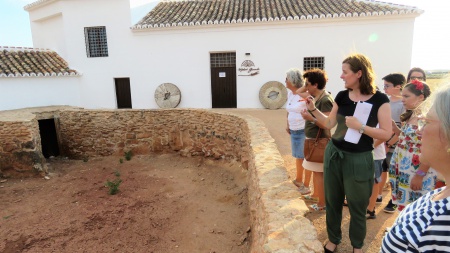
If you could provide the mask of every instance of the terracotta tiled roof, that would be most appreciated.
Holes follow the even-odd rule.
[[[187,0],[175,1],[165,0],[161,2],[131,29],[141,29],[162,27],[185,26],[196,26],[218,24],[263,22],[274,21],[312,19],[327,19],[346,17],[358,17],[373,16],[414,14],[419,15],[423,12],[415,7],[394,4],[371,0]]]
[[[31,77],[38,76],[76,76],[81,75],[76,70],[70,69],[66,61],[55,52],[47,49],[4,47],[0,47],[0,77]]]

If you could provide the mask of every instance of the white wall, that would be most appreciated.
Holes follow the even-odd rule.
[[[25,77],[23,78],[2,78],[0,82],[0,110],[6,110],[17,109],[29,107],[56,105],[60,105],[81,106],[80,93],[80,85],[81,77]]]
[[[32,30],[33,47],[38,48],[48,48],[56,51],[60,55],[64,58],[66,57],[66,47],[65,32],[62,6],[61,2],[57,1],[49,5],[34,10],[29,12],[31,30]]]
[[[414,19],[413,15],[400,18],[396,15],[379,17],[323,19],[277,22],[249,23],[226,25],[213,25],[206,27],[189,27],[140,30],[130,30],[129,0],[65,0],[44,6],[30,13],[30,17],[41,17],[62,12],[65,46],[54,49],[64,51],[63,57],[69,62],[69,66],[83,73],[80,89],[82,106],[88,108],[117,108],[115,94],[114,77],[130,77],[133,108],[158,108],[154,98],[154,92],[158,85],[169,82],[178,86],[182,93],[180,108],[211,108],[210,52],[236,52],[236,69],[244,60],[251,59],[260,70],[260,74],[255,76],[237,76],[237,108],[263,108],[259,101],[259,88],[268,81],[278,81],[284,84],[285,71],[292,67],[303,68],[303,57],[325,56],[325,68],[329,76],[328,89],[334,94],[343,89],[343,83],[340,78],[342,61],[349,53],[356,52],[364,53],[371,58],[377,75],[377,85],[382,86],[381,78],[391,72],[407,72],[411,62],[411,57]],[[109,57],[95,58],[87,58],[84,37],[84,26],[106,26],[108,41]],[[53,42],[40,40],[37,47],[45,47]],[[33,26],[33,33],[39,33],[43,27]],[[250,57],[244,54],[251,53]]]
[[[202,28],[181,28],[147,31],[149,32],[134,31],[135,37],[131,49],[135,62],[132,82],[133,100],[133,108],[153,108],[157,107],[151,96],[158,85],[165,82],[171,82],[177,85],[182,93],[181,107],[211,108],[211,91],[209,57],[210,52],[236,51],[238,69],[245,59],[252,60],[261,70],[258,76],[237,76],[237,108],[262,108],[258,97],[260,86],[269,81],[278,81],[284,84],[285,71],[293,66],[303,69],[303,57],[325,56],[325,68],[329,76],[328,89],[334,94],[343,89],[343,83],[340,78],[342,61],[349,53],[360,52],[369,56],[378,75],[377,84],[382,87],[381,78],[391,72],[408,72],[411,60],[413,24],[414,18],[400,19],[384,16],[382,20],[368,18],[360,21],[338,20],[332,23],[319,20],[309,20],[300,25],[287,22],[282,25],[269,24],[259,25],[242,24],[237,26]],[[139,67],[144,66],[146,71],[142,72]],[[251,53],[250,57],[244,54]],[[376,37],[376,40],[369,40]]]
[[[114,77],[130,77],[130,54],[129,49],[131,34],[129,27],[131,26],[130,7],[128,0],[84,0],[80,1],[64,1],[64,13],[65,27],[71,33],[66,33],[67,38],[67,48],[70,48],[66,61],[67,60],[72,68],[79,70],[83,73],[82,94],[82,101],[83,105],[89,108],[117,108],[116,101],[114,81]],[[106,30],[109,57],[102,57],[88,58],[86,52],[84,27],[105,26]]]

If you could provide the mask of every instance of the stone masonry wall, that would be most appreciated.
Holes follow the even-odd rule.
[[[249,116],[240,116],[203,110],[187,109],[170,110],[113,110],[107,111],[77,110],[61,111],[59,118],[63,150],[71,157],[107,155],[115,154],[120,155],[129,150],[136,154],[165,151],[179,151],[181,155],[198,155],[216,158],[231,158],[242,162],[249,172],[248,192],[252,230],[252,252],[280,253],[285,252],[322,252],[322,245],[317,239],[317,232],[308,219],[304,217],[308,210],[304,202],[299,198],[296,189],[289,180],[284,163],[274,141],[261,121]]]
[[[0,177],[27,177],[40,174],[45,174],[45,159],[42,154],[38,122],[36,118],[31,120],[23,121],[0,121]]]
[[[92,156],[119,155],[131,150],[135,154],[146,154],[156,152],[178,152],[185,157],[199,155],[218,159],[234,159],[240,161],[248,171],[248,193],[252,232],[252,243],[251,252],[260,253],[297,253],[322,252],[323,248],[317,237],[317,231],[305,215],[309,211],[303,200],[299,199],[296,188],[290,181],[282,158],[273,139],[261,120],[248,116],[239,116],[227,113],[218,113],[205,110],[178,109],[172,110],[99,110],[66,109],[49,113],[34,114],[29,120],[15,121],[4,121],[0,116],[0,139],[1,143],[0,154],[0,173],[30,171],[34,173],[45,172],[45,160],[40,149],[41,144],[37,117],[54,117],[57,125],[62,154],[75,158],[84,158]]]
[[[262,252],[267,253],[316,253],[323,252],[323,248],[320,241],[317,238],[317,231],[310,221],[304,215],[310,211],[304,201],[298,197],[298,193],[296,188],[290,181],[287,170],[284,166],[284,161],[278,150],[274,140],[270,135],[263,122],[250,116],[242,116],[247,122],[249,131],[248,135],[250,138],[249,143],[250,149],[248,189],[249,204],[252,220],[252,252],[258,253]]]
[[[203,156],[217,159],[228,158],[248,163],[247,124],[243,119],[235,116],[213,113],[203,110],[189,109],[185,110],[69,110],[61,111],[59,115],[59,124],[62,152],[70,158],[83,158],[93,156],[122,155],[130,150],[134,154],[146,154],[165,151],[179,151],[184,156]]]

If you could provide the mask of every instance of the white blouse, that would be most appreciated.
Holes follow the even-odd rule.
[[[292,91],[288,89],[288,97],[286,107],[286,109],[288,113],[288,119],[289,129],[292,130],[299,130],[304,129],[305,125],[305,121],[301,115],[300,112],[306,109],[306,103],[304,99],[302,98],[297,94],[293,94],[293,92]]]

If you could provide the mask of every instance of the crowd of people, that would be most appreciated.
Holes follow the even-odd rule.
[[[400,73],[392,73],[383,77],[384,85],[384,93],[379,90],[375,83],[375,76],[370,59],[363,54],[353,54],[343,60],[341,78],[344,82],[344,89],[336,94],[334,98],[326,91],[327,75],[325,71],[320,69],[311,69],[303,73],[297,69],[289,69],[286,74],[286,86],[288,90],[287,113],[287,131],[291,138],[292,154],[296,159],[296,178],[292,181],[304,198],[318,203],[309,206],[312,211],[325,211],[328,240],[324,246],[324,253],[335,252],[342,239],[341,227],[343,207],[348,206],[350,217],[349,236],[354,252],[362,252],[366,231],[366,223],[368,219],[376,219],[375,204],[383,202],[382,193],[388,179],[391,191],[390,201],[383,210],[388,213],[401,212],[391,228],[386,228],[386,234],[380,247],[382,252],[450,252],[450,190],[438,181],[450,176],[450,170],[446,170],[450,161],[450,85],[443,85],[441,89],[433,94],[426,82],[426,74],[421,68],[412,68],[406,77]],[[304,150],[305,140],[319,138],[330,138],[324,152],[323,163],[308,161]],[[312,176],[313,187],[309,187]]]

